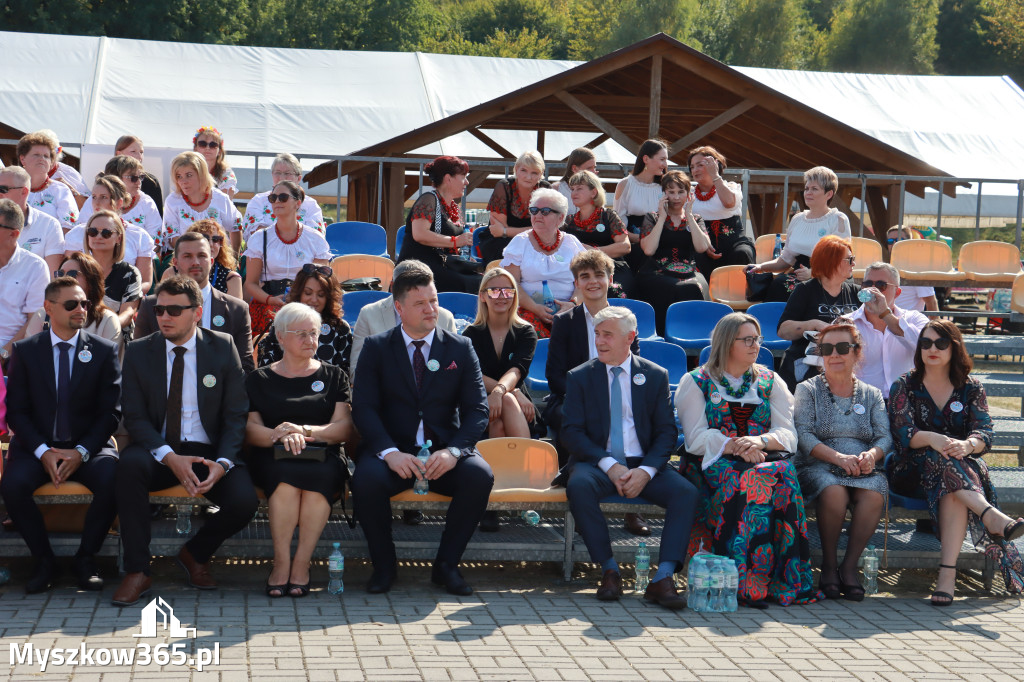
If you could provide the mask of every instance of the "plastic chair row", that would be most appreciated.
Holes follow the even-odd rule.
[[[951,248],[945,242],[930,240],[905,240],[893,244],[890,263],[899,270],[902,276],[908,278],[955,282],[965,280],[979,282],[997,282],[1016,277],[1021,273],[1020,252],[1014,244],[987,240],[966,243],[961,247],[957,269],[953,267]]]
[[[353,221],[347,221],[329,224],[325,232],[325,237],[334,256],[357,254],[388,257],[387,240],[386,230],[382,226],[372,223]]]
[[[666,340],[680,346],[692,354],[710,343],[711,332],[719,321],[733,310],[730,306],[720,302],[696,301],[685,301],[672,304],[666,312],[665,334]],[[749,306],[747,313],[758,319],[764,339],[762,348],[770,351],[783,351],[789,347],[790,342],[777,336],[778,322],[785,307],[784,303],[757,303]]]

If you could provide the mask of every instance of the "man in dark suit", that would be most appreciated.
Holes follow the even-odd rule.
[[[562,439],[570,453],[570,473],[566,491],[571,510],[593,561],[601,565],[604,573],[597,595],[600,600],[615,600],[621,595],[621,577],[613,556],[606,521],[600,509],[600,500],[616,494],[632,498],[639,496],[666,509],[665,524],[661,538],[658,569],[645,592],[645,599],[674,610],[685,607],[685,600],[676,593],[672,575],[682,568],[698,499],[698,490],[677,471],[667,465],[678,435],[669,400],[668,374],[664,369],[629,352],[636,335],[636,319],[628,309],[611,306],[594,316],[598,357],[568,372]]]
[[[366,537],[374,571],[366,589],[371,593],[387,593],[396,577],[396,555],[391,533],[392,518],[390,497],[413,486],[415,480],[426,478],[432,491],[452,497],[445,528],[433,566],[432,580],[456,595],[472,594],[457,565],[485,509],[493,482],[492,470],[474,448],[487,427],[489,414],[479,362],[469,340],[436,328],[439,307],[432,275],[411,268],[394,279],[392,291],[402,325],[366,339],[357,367],[353,400],[353,418],[362,438],[352,487],[355,513]],[[414,455],[428,439],[433,450],[424,467]]]
[[[209,280],[212,264],[210,245],[207,237],[199,233],[185,233],[179,237],[175,245],[173,262],[179,273],[193,279],[198,285],[203,295],[203,317],[198,326],[229,334],[233,339],[244,370],[247,374],[255,369],[251,329],[251,323],[247,304],[243,301],[213,288]],[[142,299],[136,319],[134,338],[139,339],[150,335],[159,329],[153,309],[156,299],[155,294]]]
[[[41,514],[33,499],[33,492],[49,480],[59,489],[67,480],[84,484],[94,495],[84,519],[81,544],[74,558],[74,571],[81,589],[100,590],[103,585],[94,560],[115,518],[114,477],[118,454],[112,436],[120,420],[121,377],[117,347],[108,340],[80,331],[86,326],[89,301],[73,277],[63,277],[50,282],[45,289],[44,307],[50,321],[50,329],[14,344],[7,388],[7,420],[14,434],[0,486],[7,510],[35,559],[36,567],[25,589],[29,594],[48,590],[59,572]]]
[[[208,571],[208,560],[224,540],[248,525],[259,503],[249,475],[240,458],[248,412],[245,376],[233,341],[227,334],[198,328],[202,315],[202,293],[194,280],[178,275],[158,284],[154,311],[159,322],[159,332],[128,344],[123,369],[125,425],[133,442],[121,455],[116,478],[117,502],[124,552],[125,577],[112,599],[115,606],[131,605],[149,591],[152,582],[149,573],[150,518],[148,492],[181,484],[191,496],[203,495],[220,508],[182,548],[176,557],[186,572],[188,585],[201,589],[214,589],[218,586]]]

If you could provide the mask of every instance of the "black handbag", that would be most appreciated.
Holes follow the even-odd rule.
[[[768,294],[772,284],[774,277],[772,273],[757,273],[750,269],[745,272],[747,285],[746,288],[746,300],[753,302],[758,301],[764,301]]]
[[[307,443],[300,453],[294,454],[286,450],[282,443],[276,442],[273,448],[273,455],[275,460],[308,460],[320,462],[326,461],[328,450],[332,447],[325,443]]]

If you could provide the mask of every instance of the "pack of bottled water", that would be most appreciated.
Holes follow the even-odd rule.
[[[688,605],[691,610],[698,612],[727,613],[736,611],[738,607],[737,599],[739,576],[738,568],[732,559],[704,552],[702,544],[700,550],[692,557],[688,567]]]

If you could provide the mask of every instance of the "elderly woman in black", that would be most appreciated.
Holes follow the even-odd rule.
[[[626,227],[617,213],[606,205],[606,194],[598,177],[592,171],[579,171],[568,180],[571,203],[577,210],[567,217],[561,229],[566,233],[574,236],[588,248],[595,248],[604,252],[615,261],[614,282],[608,294],[613,297],[635,298],[634,275],[625,259],[631,251],[631,247]]]

